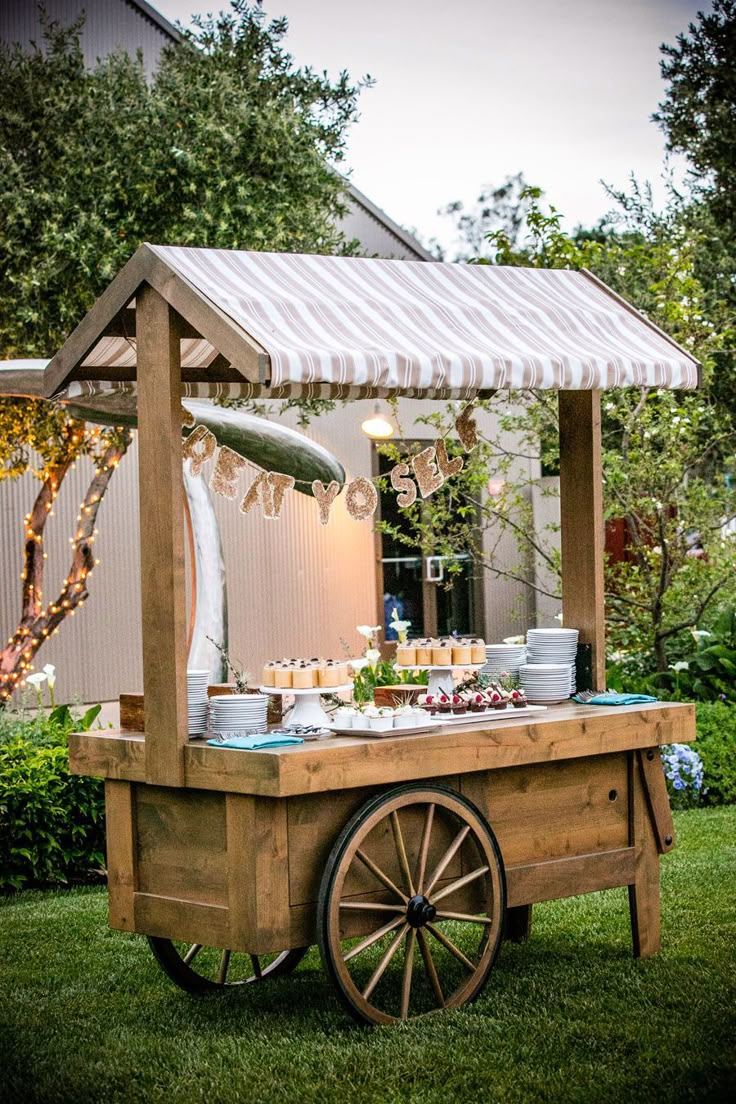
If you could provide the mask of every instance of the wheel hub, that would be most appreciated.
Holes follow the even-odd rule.
[[[416,895],[409,900],[407,908],[407,920],[410,926],[414,928],[420,928],[433,921],[436,916],[436,909],[428,900],[424,895]]]

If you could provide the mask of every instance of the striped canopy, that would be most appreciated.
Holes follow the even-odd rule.
[[[260,377],[218,376],[217,365],[239,365],[201,325],[181,342],[182,364],[191,393],[302,395],[329,393],[345,397],[395,394],[431,397],[465,397],[505,388],[601,389],[632,385],[690,388],[698,385],[698,361],[589,273],[450,263],[425,263],[358,258],[150,246],[143,246],[117,280],[143,251],[148,268],[140,274],[165,294],[174,280],[228,326],[236,345],[238,336],[262,357]],[[135,335],[101,329],[77,361],[80,371],[67,373],[64,384],[75,378],[98,381],[134,379],[136,359]],[[124,302],[131,303],[132,275]]]

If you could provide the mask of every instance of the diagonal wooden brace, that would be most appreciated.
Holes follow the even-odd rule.
[[[641,778],[649,814],[659,854],[668,853],[675,845],[675,832],[663,766],[659,747],[637,750]]]

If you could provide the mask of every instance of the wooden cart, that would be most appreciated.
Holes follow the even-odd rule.
[[[249,753],[212,747],[187,735],[185,590],[180,396],[220,388],[314,395],[437,394],[426,382],[427,354],[406,352],[422,316],[422,342],[435,342],[438,375],[463,397],[498,385],[559,387],[562,581],[564,622],[578,628],[591,687],[604,687],[602,490],[600,464],[600,388],[628,383],[692,387],[698,371],[691,357],[585,273],[522,274],[439,265],[391,267],[391,262],[329,258],[293,258],[142,247],[108,288],[46,370],[46,394],[94,380],[138,387],[145,732],[81,733],[70,740],[72,770],[106,779],[110,924],[149,936],[160,964],[184,989],[211,990],[288,972],[315,941],[347,1009],[363,1022],[382,1023],[461,1005],[476,996],[489,976],[502,936],[524,937],[534,902],[611,887],[628,886],[635,954],[649,955],[659,947],[659,854],[673,847],[674,837],[658,746],[694,738],[693,707],[671,703],[610,709],[566,704],[529,718],[483,719],[476,727],[374,741],[352,738]],[[344,323],[352,344],[336,358],[318,348],[323,299],[330,298],[330,336],[339,328],[342,287],[350,286]],[[356,286],[364,276],[371,328],[362,352],[356,335]],[[375,334],[376,314],[400,340],[406,383],[396,382],[396,344],[384,350]],[[299,330],[281,348],[275,318],[285,286],[289,299],[279,317],[286,328],[297,317]],[[450,306],[473,298],[473,313],[463,313],[454,355]],[[479,316],[485,317],[482,351],[470,355],[467,335]],[[381,296],[398,280],[396,304],[382,315]],[[360,388],[348,387],[351,356],[360,359]],[[503,342],[497,357],[490,346],[500,310]],[[436,302],[441,324],[434,336],[426,302]],[[520,308],[502,313],[511,288]],[[298,342],[316,347],[300,362]],[[337,360],[342,383],[329,384]],[[564,348],[561,358],[549,352],[558,339]],[[419,283],[431,290],[411,301]]]

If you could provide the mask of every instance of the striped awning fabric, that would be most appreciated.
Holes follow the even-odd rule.
[[[590,274],[565,270],[544,270],[450,263],[423,263],[374,259],[150,246],[158,258],[220,312],[262,346],[270,358],[270,394],[319,394],[327,387],[346,397],[375,394],[463,397],[504,388],[600,389],[632,385],[690,388],[698,385],[698,362]],[[135,365],[135,337],[102,337],[82,362],[104,378],[104,367]],[[182,366],[207,366],[218,352],[206,340],[182,340]],[[260,388],[244,383],[243,392]]]

